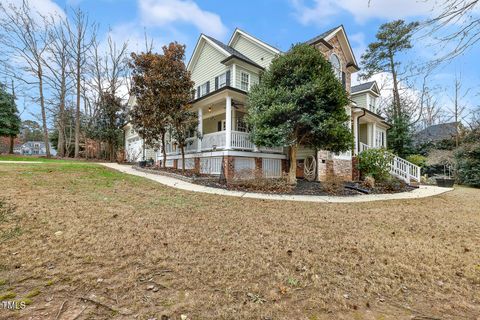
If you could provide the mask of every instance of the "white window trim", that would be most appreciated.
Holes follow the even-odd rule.
[[[226,86],[227,84],[227,74],[226,72],[224,73],[219,76],[218,77],[218,88],[221,88]]]
[[[250,73],[243,71],[241,71],[240,76],[240,88],[245,91],[249,91],[251,86],[251,77]],[[244,85],[243,77],[245,74],[248,78],[247,85],[247,89],[244,89],[243,85]]]
[[[200,97],[202,97],[207,94],[207,82],[203,83],[205,84],[200,85]]]

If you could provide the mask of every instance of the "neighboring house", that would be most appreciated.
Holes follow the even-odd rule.
[[[413,139],[414,145],[422,145],[430,143],[435,143],[455,138],[457,131],[457,126],[461,126],[455,122],[447,123],[433,125],[428,127],[420,131],[414,135]]]
[[[20,149],[20,153],[24,155],[36,155],[45,156],[46,154],[46,146],[44,142],[40,141],[28,141],[22,145]],[[52,147],[51,142],[49,145],[50,149],[50,154],[53,156],[57,155],[56,154],[56,150]]]
[[[202,34],[199,38],[187,67],[195,84],[195,95],[192,101],[192,108],[198,115],[198,131],[202,134],[198,137],[192,135],[186,148],[185,169],[196,169],[205,174],[222,174],[229,180],[246,172],[260,171],[264,177],[279,177],[287,170],[288,152],[284,147],[268,148],[256,146],[249,140],[248,129],[244,120],[247,112],[247,95],[251,87],[259,81],[262,72],[269,67],[272,60],[283,52],[240,29],[236,29],[229,42],[225,44],[209,36]],[[354,173],[353,164],[358,153],[370,147],[386,146],[386,131],[388,127],[383,118],[377,115],[369,103],[362,104],[362,94],[378,98],[379,93],[376,85],[366,85],[365,90],[357,90],[352,98],[352,103],[344,108],[351,118],[350,127],[355,137],[354,149],[338,155],[327,151],[318,151],[302,146],[298,149],[297,176],[303,177],[303,164],[307,158],[312,157],[317,161],[317,180],[323,181],[335,176],[347,180],[352,180]],[[338,26],[306,42],[319,50],[332,65],[335,73],[347,92],[351,94],[351,75],[359,70],[355,57],[343,26]],[[182,168],[180,151],[175,142],[168,139],[166,167]],[[126,150],[143,147],[143,142],[135,142],[138,137],[127,125],[126,130]],[[157,152],[156,161],[162,161],[162,152]]]
[[[373,81],[351,87],[351,100],[354,102],[355,106],[353,110],[354,117],[354,121],[358,127],[357,134],[355,138],[356,148],[355,152],[361,152],[370,148],[387,148],[387,135],[386,133],[390,126],[378,113],[379,109],[380,91],[376,82],[377,81]]]

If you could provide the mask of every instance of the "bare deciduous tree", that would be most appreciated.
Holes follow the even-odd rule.
[[[76,9],[73,14],[73,22],[71,23],[67,21],[66,26],[70,40],[69,50],[72,58],[73,70],[75,81],[76,98],[75,119],[75,157],[79,157],[80,145],[80,134],[81,108],[82,86],[82,75],[85,71],[87,63],[87,53],[92,45],[95,37],[96,30],[96,26],[90,23],[87,15],[81,9]]]
[[[61,16],[53,16],[46,22],[51,25],[48,37],[48,45],[47,50],[48,54],[45,63],[49,71],[45,76],[53,92],[53,103],[55,110],[55,121],[58,131],[58,137],[57,152],[60,157],[64,157],[66,153],[67,132],[65,130],[67,121],[65,112],[67,96],[72,87],[73,83],[71,67],[71,56],[68,51],[70,41],[66,27],[65,21]]]
[[[37,86],[38,90],[38,96],[36,100],[40,103],[45,146],[46,148],[46,156],[50,157],[49,137],[47,123],[47,117],[45,105],[44,84],[44,58],[47,49],[48,25],[38,22],[39,13],[33,11],[29,5],[28,1],[23,0],[21,5],[17,6],[11,4],[7,6],[4,4],[0,4],[0,41],[1,45],[10,50],[10,57],[14,56],[19,58],[12,64],[21,64],[21,69],[29,75],[28,79],[22,76],[15,75],[16,78],[21,80],[27,84]]]

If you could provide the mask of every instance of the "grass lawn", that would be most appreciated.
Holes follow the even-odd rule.
[[[269,201],[190,193],[166,187],[138,177],[128,176],[90,163],[57,161],[40,164],[0,164],[0,300],[22,300],[28,304],[26,309],[14,311],[0,310],[0,319],[57,319],[92,319],[180,319],[182,314],[191,319],[306,319],[476,319],[480,314],[480,190],[464,188],[433,198],[351,204],[325,204]]]

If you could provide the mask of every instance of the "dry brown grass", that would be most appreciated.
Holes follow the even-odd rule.
[[[480,190],[464,188],[434,198],[355,204],[322,204],[266,201],[190,193],[165,187],[140,178],[128,176],[91,165],[50,163],[35,166],[0,165],[1,196],[7,203],[16,207],[0,224],[0,234],[19,228],[7,238],[0,237],[0,294],[11,290],[19,300],[38,290],[25,311],[0,311],[0,319],[54,319],[61,309],[59,319],[71,319],[81,313],[78,319],[180,319],[181,314],[193,319],[412,319],[412,314],[419,319],[476,319],[480,313]]]

